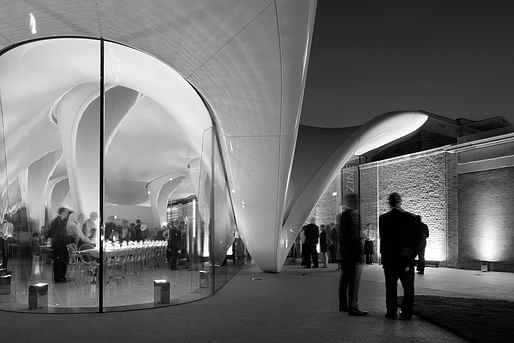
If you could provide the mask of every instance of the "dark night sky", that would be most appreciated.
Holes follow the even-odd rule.
[[[495,116],[502,116],[514,124],[514,1],[494,0],[408,0],[318,0],[318,4],[302,113],[302,124],[325,127],[340,127],[364,124],[368,120],[382,113],[394,110],[415,110],[420,109],[452,118],[460,117],[477,120]]]

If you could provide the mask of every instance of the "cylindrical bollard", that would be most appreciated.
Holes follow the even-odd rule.
[[[48,283],[37,283],[29,286],[29,309],[31,310],[48,309]]]
[[[11,274],[7,274],[3,275],[0,275],[0,295],[9,295],[11,292]]]
[[[170,282],[166,280],[154,280],[154,305],[169,304],[170,304]]]
[[[199,271],[199,276],[200,288],[209,288],[209,272],[207,271]]]

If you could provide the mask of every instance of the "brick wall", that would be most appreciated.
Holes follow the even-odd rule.
[[[319,225],[324,224],[335,223],[336,216],[341,210],[341,178],[338,174],[320,198],[307,218],[305,224],[310,223],[310,218],[314,216],[316,219],[316,223],[319,227]],[[334,196],[334,192],[336,192],[336,196]]]
[[[426,259],[446,262],[447,214],[446,169],[446,161],[444,151],[402,157],[361,166],[360,176],[361,180],[361,218],[364,229],[369,223],[375,230],[377,221],[377,206],[379,215],[389,211],[388,196],[391,192],[397,192],[402,196],[404,209],[408,211],[422,216],[423,221],[429,226],[430,236],[427,241]],[[378,190],[378,205],[377,202],[377,188]]]
[[[370,235],[372,238],[376,238],[378,224],[377,209],[377,178],[376,167],[369,168],[360,170],[360,202],[361,224],[364,230],[370,229]],[[375,167],[375,164],[371,165]]]
[[[514,207],[514,167],[463,174],[458,175],[458,233],[459,253],[458,268],[476,269],[480,268],[479,260],[492,261],[492,270],[514,272],[514,216],[512,215]]]
[[[447,172],[448,198],[448,220],[447,243],[447,267],[457,267],[459,250],[458,233],[459,222],[458,221],[458,188],[457,165],[457,154],[449,152],[446,154]]]

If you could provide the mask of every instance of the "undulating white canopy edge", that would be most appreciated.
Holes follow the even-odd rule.
[[[165,217],[165,204],[171,194],[202,194],[200,175],[205,156],[203,148],[211,133],[211,115],[214,119],[230,191],[214,194],[220,204],[233,204],[233,208],[217,209],[224,213],[234,212],[239,231],[251,255],[262,270],[279,272],[288,252],[306,217],[339,168],[354,154],[363,153],[418,129],[427,118],[423,113],[399,112],[382,115],[359,128],[329,130],[333,139],[327,140],[327,129],[300,128],[299,124],[316,3],[308,0],[169,0],[135,1],[121,8],[111,1],[93,3],[75,0],[67,2],[67,6],[56,0],[45,0],[36,2],[6,2],[6,11],[0,11],[0,45],[4,48],[36,38],[42,39],[12,48],[0,55],[0,94],[3,108],[6,160],[2,190],[16,181],[35,221],[42,219],[42,203],[57,204],[67,203],[84,213],[98,209],[99,151],[100,134],[98,116],[88,115],[99,111],[99,37],[107,38],[105,54],[106,121],[104,174],[106,182],[106,203],[130,206],[144,203],[152,206],[155,224],[159,225]],[[222,237],[213,254],[221,257],[233,237]],[[225,213],[214,223],[220,226],[234,225]],[[37,35],[29,28],[28,13],[34,15]],[[228,192],[232,201],[222,198]]]

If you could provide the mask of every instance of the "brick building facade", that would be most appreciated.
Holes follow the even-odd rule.
[[[404,209],[422,216],[423,221],[429,226],[430,236],[427,241],[426,259],[438,262],[440,266],[470,269],[480,269],[480,261],[488,261],[492,270],[514,272],[514,217],[512,213],[514,206],[514,133],[508,133],[493,137],[467,141],[375,161],[364,163],[358,163],[358,186],[357,191],[360,195],[360,210],[363,235],[367,234],[369,229],[371,238],[377,238],[378,216],[388,211],[387,197],[392,192],[397,192],[402,195]],[[338,182],[331,185],[313,211],[316,215],[319,224],[340,210],[341,197],[349,191],[339,188],[338,203],[328,201],[334,189],[340,186],[344,175],[343,170]],[[333,207],[339,207],[335,212]],[[379,260],[376,253],[375,260]]]

